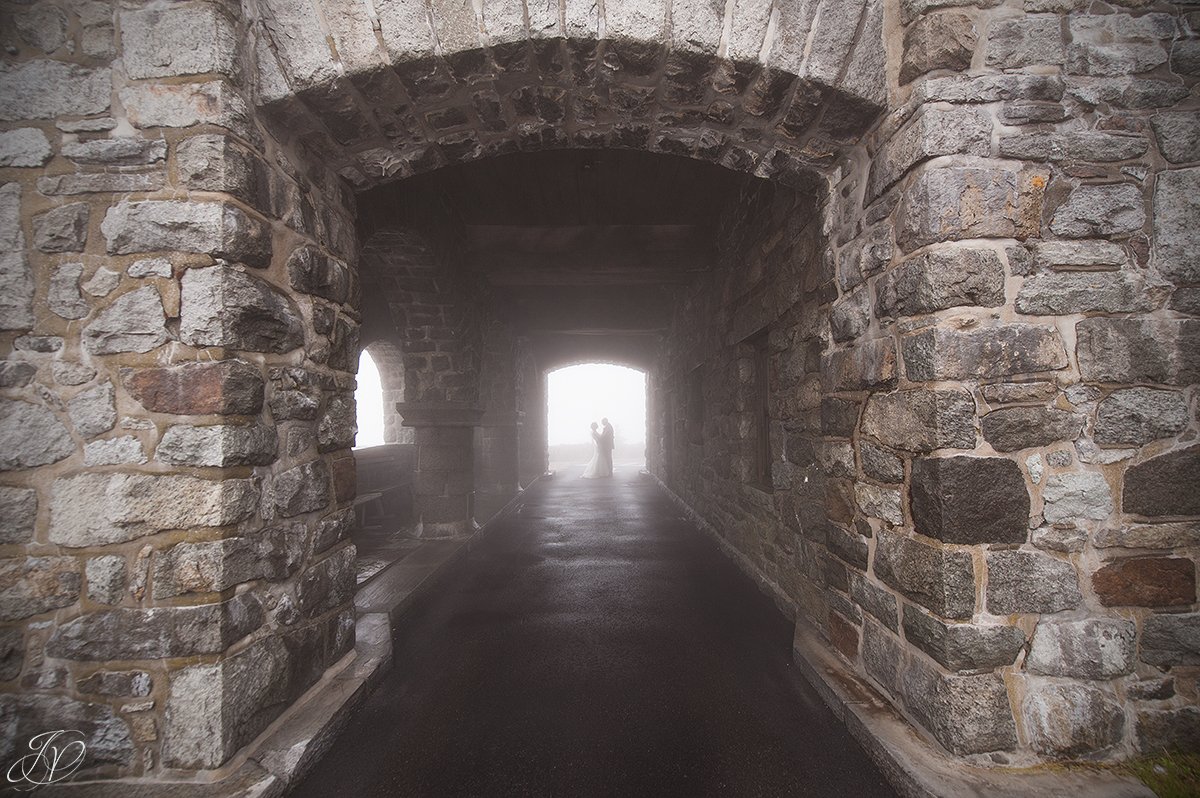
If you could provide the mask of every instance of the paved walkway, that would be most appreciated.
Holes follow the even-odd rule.
[[[750,581],[664,497],[649,478],[625,470],[609,481],[586,481],[566,473],[533,486],[519,511],[503,520],[428,594],[417,600],[395,630],[395,666],[295,796],[477,796],[481,798],[617,796],[892,796],[890,788],[856,743],[789,665],[792,628]]]

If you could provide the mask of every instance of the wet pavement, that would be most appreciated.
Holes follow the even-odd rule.
[[[645,477],[626,469],[611,480],[581,480],[571,472],[534,484],[519,512],[501,520],[477,547],[406,613],[395,630],[395,665],[314,771],[293,796],[479,796],[483,798],[514,796],[893,796],[893,792],[865,754],[790,664],[791,626],[766,597]]]

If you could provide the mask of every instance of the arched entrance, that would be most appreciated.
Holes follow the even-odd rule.
[[[1109,758],[1195,739],[1195,690],[1146,686],[1158,671],[1195,667],[1197,469],[1195,248],[1197,171],[1187,101],[1195,80],[1191,23],[1158,7],[1101,14],[869,0],[793,2],[325,2],[255,1],[237,13],[213,3],[74,11],[41,4],[0,83],[7,158],[0,194],[5,362],[0,433],[5,529],[2,706],[17,735],[80,727],[97,753],[95,775],[161,778],[224,767],[330,669],[345,666],[353,646],[353,378],[361,344],[392,340],[404,373],[398,412],[417,452],[413,488],[422,530],[436,537],[469,535],[479,485],[498,502],[544,470],[544,368],[608,347],[624,349],[651,373],[650,470],[721,535],[738,561],[814,634],[839,668],[959,757],[1014,763],[1077,757]],[[511,158],[538,156],[589,196],[585,153],[629,166],[626,193],[642,210],[632,239],[611,220],[589,244],[601,260],[559,269],[550,258],[564,231],[505,231],[462,214],[523,208],[503,194],[470,205],[443,201]],[[587,228],[597,209],[546,197],[543,212],[573,211]],[[569,235],[567,251],[587,251],[588,230]],[[512,253],[542,258],[523,272]]]

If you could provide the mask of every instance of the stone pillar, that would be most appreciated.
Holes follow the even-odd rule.
[[[518,439],[521,422],[519,413],[485,413],[476,432],[476,497],[474,511],[475,520],[483,524],[507,504],[520,489],[519,480]]]
[[[417,536],[424,538],[457,537],[468,535],[473,531],[472,510],[474,487],[474,435],[482,414],[480,409],[466,405],[398,403],[397,408],[406,426],[415,428],[416,458],[413,494]]]
[[[518,462],[521,487],[528,486],[548,470],[546,385],[545,374],[531,367],[531,373],[523,380],[520,398],[522,405],[521,421],[517,429],[518,443]]]

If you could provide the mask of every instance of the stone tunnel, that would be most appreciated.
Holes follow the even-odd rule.
[[[413,446],[412,533],[418,539],[464,539],[546,471],[546,372],[573,362],[619,362],[648,374],[648,471],[797,624],[797,637],[952,760],[997,767],[1064,761],[1117,761],[1161,749],[1200,747],[1197,555],[1200,551],[1200,205],[1200,13],[1193,4],[1138,0],[200,0],[116,3],[35,1],[0,10],[0,348],[0,757],[6,765],[37,732],[79,728],[89,741],[88,785],[202,783],[241,767],[260,735],[355,656],[355,370],[363,347],[374,355],[384,382],[389,440]]]

